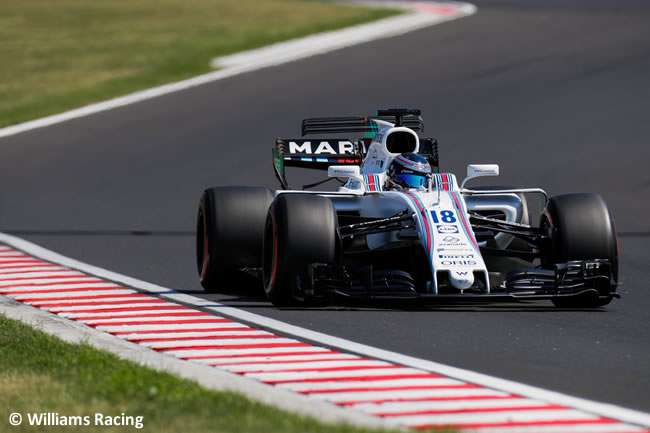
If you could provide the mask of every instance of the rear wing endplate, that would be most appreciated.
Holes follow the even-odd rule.
[[[275,145],[272,150],[274,171],[283,189],[290,189],[286,180],[285,167],[289,166],[314,169],[327,170],[330,165],[361,165],[365,151],[365,145],[363,141],[353,142],[349,140],[335,139],[319,139],[315,140],[293,139],[277,139]]]

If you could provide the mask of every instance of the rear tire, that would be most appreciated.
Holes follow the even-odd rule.
[[[542,267],[550,268],[557,264],[573,260],[608,259],[612,267],[612,275],[616,283],[618,279],[618,245],[615,225],[611,212],[601,196],[588,193],[562,195],[549,199],[541,219],[540,226],[547,229],[551,236],[551,245],[544,253],[542,257]],[[598,296],[590,294],[583,296],[552,299],[555,306],[566,308],[593,308],[605,305],[611,302],[612,296],[610,292],[602,293]]]
[[[279,194],[271,205],[266,220],[264,242],[263,280],[267,297],[275,307],[292,305],[300,294],[300,279],[306,282],[308,265],[315,263],[334,263],[336,259],[336,237],[337,217],[331,200],[321,196],[304,194]]]
[[[273,199],[273,194],[269,189],[258,187],[245,187],[218,187],[206,189],[201,198],[198,210],[196,244],[197,267],[202,287],[208,292],[219,293],[233,289],[241,280],[243,275],[242,268],[262,268],[262,252],[265,221],[269,206]]]

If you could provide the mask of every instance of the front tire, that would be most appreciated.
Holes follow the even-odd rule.
[[[323,263],[330,264],[336,262],[336,236],[337,218],[332,202],[327,198],[315,195],[287,193],[278,195],[270,207],[266,221],[264,240],[263,279],[267,296],[274,306],[290,306],[300,294],[300,281],[306,281],[308,264]]]
[[[201,284],[206,292],[219,293],[232,289],[240,283],[243,275],[242,268],[261,268],[264,230],[267,211],[273,199],[273,194],[268,188],[239,186],[241,187],[218,187],[206,189],[200,200],[197,220],[196,243],[197,267]]]
[[[551,236],[551,243],[542,256],[542,266],[548,268],[555,264],[575,260],[605,259],[610,262],[615,284],[618,279],[618,245],[615,224],[610,210],[601,196],[588,193],[562,195],[549,199],[541,219],[540,227],[547,229]],[[605,305],[612,301],[612,293],[588,294],[578,297],[557,298],[552,301],[556,306],[566,308],[593,308]]]

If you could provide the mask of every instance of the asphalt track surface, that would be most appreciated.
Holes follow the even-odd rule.
[[[587,398],[650,412],[650,299],[648,286],[650,227],[650,101],[650,6],[638,1],[519,2],[503,0],[478,2],[477,15],[388,40],[380,41],[236,77],[118,109],[0,140],[0,230],[22,237],[71,257],[165,286],[201,294],[194,263],[194,220],[199,195],[207,185],[254,184],[277,187],[271,170],[270,149],[276,136],[297,137],[302,117],[365,114],[382,107],[419,107],[425,116],[426,135],[440,138],[442,167],[462,178],[467,162],[500,163],[502,174],[499,184],[544,187],[551,195],[587,191],[601,192],[613,210],[620,234],[622,299],[599,311],[558,311],[545,302],[523,305],[464,306],[423,309],[391,309],[375,306],[331,306],[319,309],[273,309],[260,292],[248,287],[212,299],[290,323],[383,348]]]

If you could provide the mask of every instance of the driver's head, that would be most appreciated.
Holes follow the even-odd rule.
[[[423,157],[414,153],[404,153],[395,157],[391,163],[387,171],[388,177],[393,183],[403,188],[419,188],[421,187],[428,188],[432,177],[432,170],[427,160]]]

